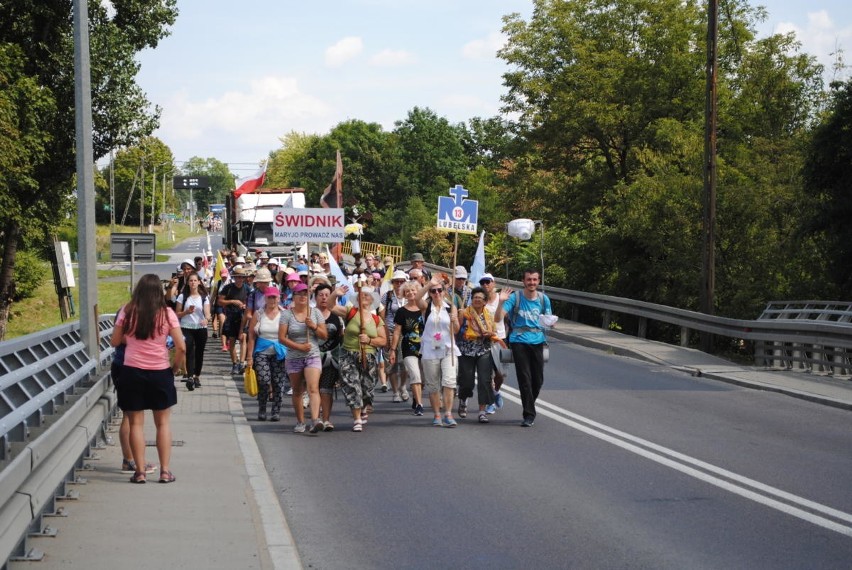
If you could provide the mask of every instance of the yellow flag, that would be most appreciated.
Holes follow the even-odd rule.
[[[217,251],[217,256],[215,268],[213,278],[211,284],[215,284],[221,280],[222,271],[225,267],[224,261],[220,251]]]

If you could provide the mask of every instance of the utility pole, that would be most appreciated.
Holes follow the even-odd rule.
[[[97,269],[95,229],[94,156],[92,135],[91,84],[87,0],[74,0],[73,7],[75,118],[77,193],[77,220],[80,288],[79,294],[80,316],[80,336],[90,359],[97,360],[99,355],[99,337],[97,296]]]
[[[140,194],[139,213],[140,217],[139,226],[139,233],[144,233],[144,205],[145,193],[144,189],[145,173],[144,171],[145,157],[143,153],[141,160],[140,167],[141,176],[140,174]]]
[[[718,0],[708,0],[708,9],[706,84],[705,131],[703,222],[702,272],[700,294],[700,311],[709,315],[714,314],[715,278],[715,241],[717,164],[716,159],[717,102],[717,75]],[[708,333],[701,333],[700,345],[702,350],[708,352],[712,350],[712,335]]]
[[[109,174],[110,202],[110,222],[111,232],[115,233],[115,192],[114,169],[114,153],[112,149],[110,151]]]

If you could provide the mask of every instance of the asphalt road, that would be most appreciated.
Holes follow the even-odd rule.
[[[354,433],[342,399],[336,401],[333,420],[338,430],[313,436],[292,433],[293,414],[288,406],[281,423],[252,422],[255,435],[306,568],[428,568],[445,567],[540,568],[848,568],[852,559],[852,425],[849,412],[766,392],[760,392],[674,372],[666,368],[553,341],[535,428],[519,428],[521,414],[513,377],[506,388],[507,406],[482,426],[473,413],[455,429],[432,428],[430,415],[414,417],[408,404],[393,404],[389,394],[380,394],[364,433]],[[256,417],[256,403],[244,397],[247,418]]]

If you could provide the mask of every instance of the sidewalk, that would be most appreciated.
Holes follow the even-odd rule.
[[[622,356],[627,356],[667,366],[693,375],[717,380],[754,389],[772,391],[830,406],[852,410],[852,379],[841,379],[800,371],[773,370],[755,366],[743,366],[697,350],[648,340],[560,319],[549,335],[580,345]]]
[[[201,388],[190,393],[178,383],[178,403],[172,410],[172,451],[171,468],[177,479],[173,484],[158,484],[159,472],[150,473],[146,485],[130,484],[130,474],[120,472],[122,457],[118,439],[118,421],[109,429],[110,445],[97,451],[98,459],[87,461],[94,469],[77,472],[88,483],[68,485],[68,490],[79,492],[79,500],[60,502],[69,516],[45,519],[45,524],[59,531],[55,537],[33,538],[29,545],[44,552],[44,558],[37,566],[39,570],[74,568],[105,569],[154,567],[259,569],[263,570],[298,569],[302,567],[284,516],[242,408],[239,393],[228,373],[229,359],[219,349],[219,340],[210,338],[208,344]],[[146,413],[147,462],[157,463],[152,416]],[[8,568],[19,570],[36,568],[29,562],[11,562]]]

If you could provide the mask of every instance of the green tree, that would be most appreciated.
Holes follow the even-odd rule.
[[[19,134],[14,143],[21,146],[12,154],[18,158],[18,176],[2,186],[3,202],[10,207],[4,211],[3,254],[0,269],[0,339],[4,336],[11,295],[15,255],[22,240],[35,239],[46,242],[47,228],[56,227],[70,206],[75,168],[75,116],[71,1],[7,0],[0,4],[0,45],[19,48],[2,72],[16,71],[10,75],[11,84],[28,91],[32,97],[9,97],[5,103],[13,105]],[[93,131],[94,152],[93,161],[105,155],[109,149],[128,145],[153,131],[157,124],[158,110],[153,110],[134,80],[140,66],[135,60],[136,53],[145,48],[154,48],[177,16],[176,0],[165,0],[154,3],[143,0],[112,1],[113,12],[109,13],[102,3],[89,2]],[[25,220],[13,214],[18,211],[28,213]]]
[[[211,186],[209,191],[205,190],[193,191],[192,198],[197,204],[197,211],[200,216],[204,216],[208,212],[210,204],[224,203],[226,194],[235,188],[235,178],[226,164],[214,158],[207,158],[193,157],[184,163],[180,170],[183,175],[192,176],[209,176]],[[190,195],[189,190],[175,190],[179,202],[182,206],[189,201]]]

